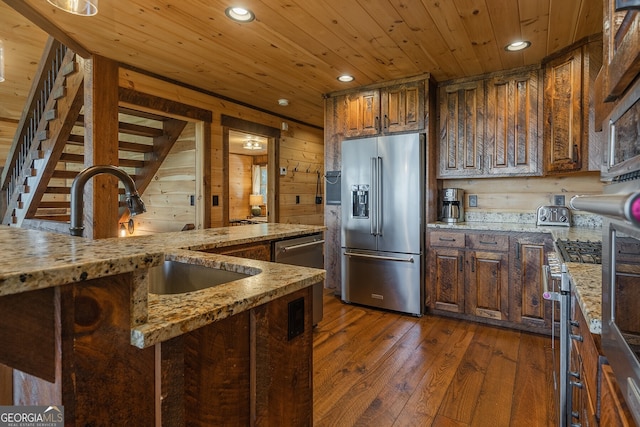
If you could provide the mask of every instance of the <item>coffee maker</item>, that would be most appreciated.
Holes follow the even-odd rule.
[[[442,191],[442,210],[441,221],[444,222],[451,223],[464,222],[464,190],[457,188],[444,188]]]

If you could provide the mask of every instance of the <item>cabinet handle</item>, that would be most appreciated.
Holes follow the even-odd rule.
[[[442,241],[451,242],[455,242],[455,238],[447,238],[439,237],[439,240]]]
[[[572,159],[574,163],[578,163],[579,162],[579,158],[578,145],[576,144],[574,144],[573,149],[574,147],[573,155],[573,159]]]
[[[463,257],[461,254],[459,257],[459,271],[462,272],[463,270]]]
[[[519,244],[517,244],[516,247],[516,260],[520,260],[521,255],[520,253],[521,249],[521,245]]]
[[[471,271],[474,272],[475,272],[475,257],[473,256],[472,255]]]
[[[380,120],[378,116],[376,116],[375,119],[375,126],[376,130],[380,131]]]
[[[495,241],[489,242],[491,241],[484,241],[480,240],[479,242],[480,244],[491,245],[496,245],[499,243]]]
[[[583,337],[580,335],[570,334],[570,338],[574,340],[579,342],[583,342]]]
[[[389,126],[389,122],[388,115],[385,114],[384,117],[384,122],[383,124],[385,129],[387,129]]]

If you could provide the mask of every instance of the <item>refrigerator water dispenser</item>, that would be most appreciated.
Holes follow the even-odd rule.
[[[369,218],[369,184],[357,184],[351,186],[352,194],[352,218]]]

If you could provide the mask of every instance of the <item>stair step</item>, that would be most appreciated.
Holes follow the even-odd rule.
[[[83,164],[84,162],[84,155],[80,154],[62,153],[60,159],[61,161],[71,163]]]
[[[44,112],[43,117],[45,120],[50,121],[55,120],[57,117],[57,111],[54,107],[54,109],[51,109]]]
[[[70,208],[70,202],[68,201],[43,201],[38,204],[38,209],[66,209]]]
[[[84,145],[84,136],[80,135],[71,134],[67,140],[67,144],[73,145],[77,145],[81,146]]]
[[[120,141],[119,144],[119,150],[124,151],[140,153],[146,153],[155,151],[153,145]]]
[[[71,187],[55,187],[51,186],[46,188],[45,193],[46,194],[70,194]]]
[[[70,222],[70,215],[68,214],[62,214],[60,215],[35,215],[33,219],[36,219],[46,221],[55,221]]]
[[[71,192],[71,187],[54,186],[50,186],[45,189],[45,194],[70,194]],[[125,194],[125,191],[126,192],[124,188],[119,188],[118,190],[119,194]]]
[[[62,75],[66,77],[73,73],[77,71],[78,67],[78,64],[74,61],[72,61],[65,65],[60,71]]]
[[[141,168],[145,166],[145,162],[140,160],[124,159],[119,159],[119,166],[122,167]]]
[[[48,139],[48,130],[44,130],[36,133],[35,139],[40,142],[45,140]]]
[[[59,170],[55,170],[53,173],[52,177],[57,178],[69,179],[73,179],[77,176],[79,172],[75,171]]]
[[[122,122],[119,122],[119,132],[126,134],[147,137],[153,138],[153,137],[161,137],[164,133],[163,129],[161,129],[145,126]],[[81,114],[77,119],[76,123],[79,127],[84,125],[84,115]]]
[[[64,98],[66,95],[66,87],[62,86],[61,86],[52,91],[50,95],[53,99],[58,100]]]

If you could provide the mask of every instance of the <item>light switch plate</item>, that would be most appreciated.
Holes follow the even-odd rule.
[[[477,195],[469,195],[469,201],[468,199],[469,207],[477,207]]]

